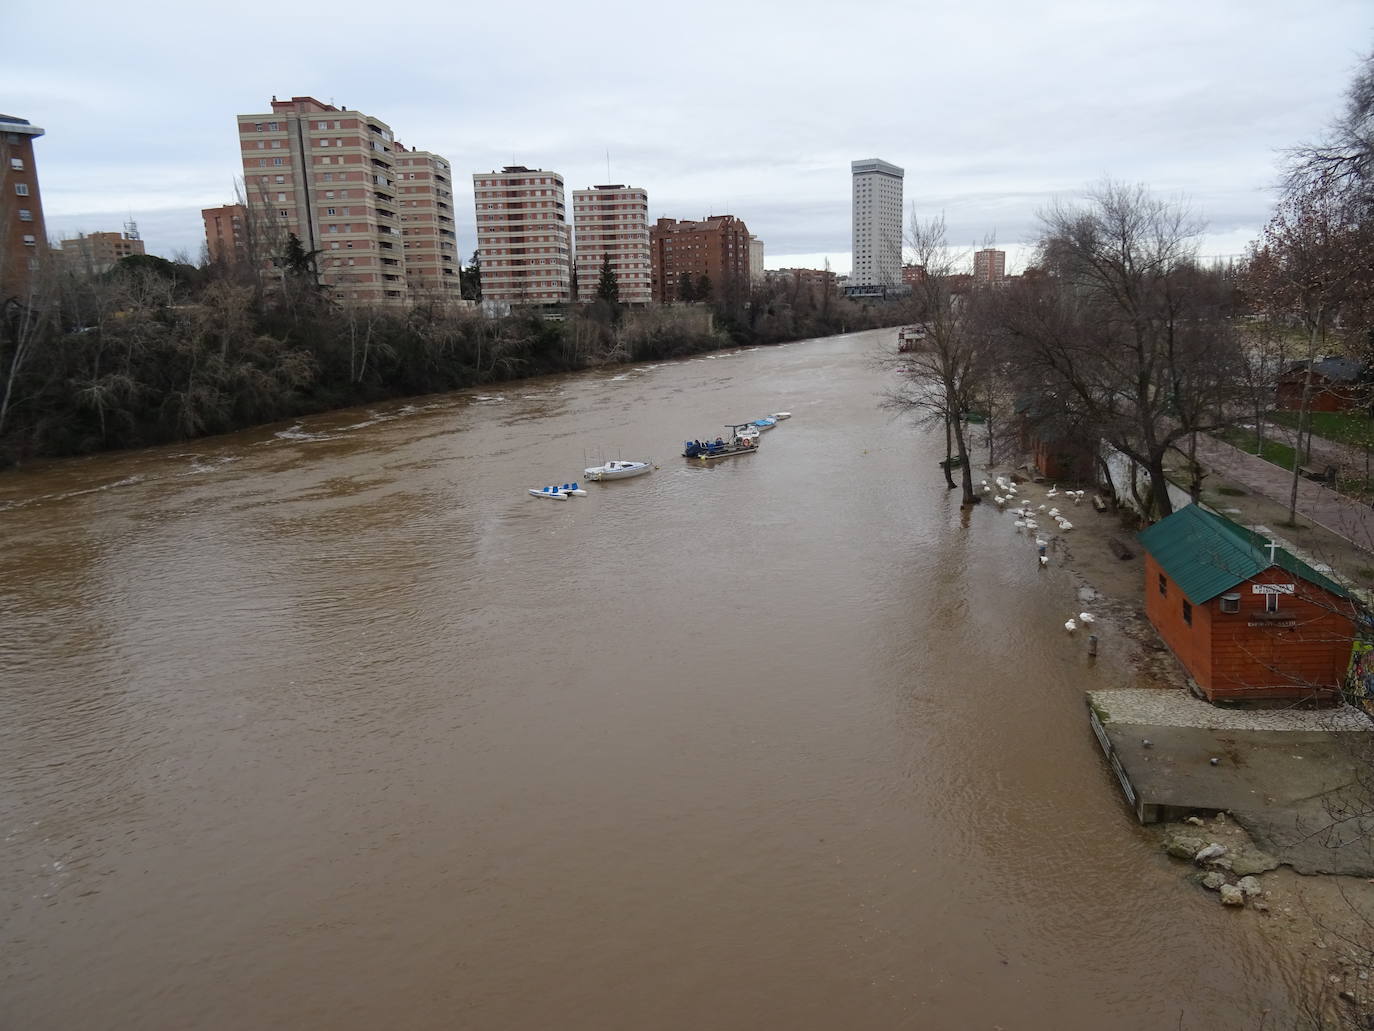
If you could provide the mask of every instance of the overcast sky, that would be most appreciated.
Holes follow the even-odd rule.
[[[245,8],[185,3],[44,0],[7,9],[5,59],[0,65],[0,110],[39,124],[38,168],[50,235],[118,228],[131,213],[153,253],[199,255],[203,234],[198,210],[230,200],[240,168],[235,114],[267,111],[270,96],[311,95],[385,119],[403,143],[441,153],[454,164],[460,251],[470,255],[475,243],[470,173],[514,162],[558,171],[574,190],[609,179],[647,188],[651,218],[736,213],[766,244],[767,264],[850,267],[850,160],[877,156],[906,168],[905,201],[923,216],[945,212],[953,242],[973,244],[993,235],[1016,257],[1035,234],[1037,210],[1107,175],[1187,197],[1209,225],[1204,254],[1238,254],[1267,219],[1279,150],[1315,135],[1338,111],[1357,59],[1374,47],[1374,6],[1367,0],[1147,0],[1004,2],[696,0],[681,4],[601,2],[282,2]]]

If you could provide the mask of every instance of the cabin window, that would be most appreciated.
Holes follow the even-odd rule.
[[[1164,597],[1167,597],[1167,579],[1165,575],[1161,573],[1158,578],[1158,584],[1159,594]]]
[[[1220,606],[1221,613],[1235,613],[1239,612],[1240,595],[1236,594],[1221,595]]]
[[[1192,625],[1192,605],[1186,600],[1182,602],[1182,614],[1185,624]]]
[[[1278,608],[1279,594],[1265,594],[1265,611],[1268,613],[1274,613],[1278,612]]]

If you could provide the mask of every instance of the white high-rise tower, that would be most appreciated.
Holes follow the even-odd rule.
[[[897,287],[901,282],[903,184],[904,169],[875,158],[852,162],[853,199],[852,264],[848,291],[872,293]]]

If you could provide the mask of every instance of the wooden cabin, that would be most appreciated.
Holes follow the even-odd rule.
[[[1362,363],[1353,359],[1333,356],[1313,361],[1308,410],[1322,412],[1350,411],[1369,403],[1370,391],[1366,369]],[[1278,379],[1276,386],[1276,408],[1288,411],[1298,411],[1302,406],[1302,397],[1307,378],[1307,361],[1294,362]]]
[[[1196,505],[1188,505],[1139,533],[1145,553],[1146,615],[1209,702],[1301,702],[1336,703],[1349,665],[1355,632],[1355,609],[1347,590],[1260,535]]]

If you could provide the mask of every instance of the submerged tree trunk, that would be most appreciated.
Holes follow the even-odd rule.
[[[956,445],[962,474],[961,478],[963,491],[962,504],[966,506],[978,503],[982,500],[974,491],[972,478],[971,465],[964,434],[962,420],[956,415],[951,421],[953,425]]]
[[[948,415],[945,416],[946,451],[945,460],[940,464],[946,480],[948,489],[954,489],[958,486],[952,476],[953,452],[953,446],[951,430],[951,421]]]

